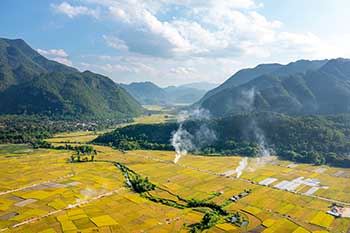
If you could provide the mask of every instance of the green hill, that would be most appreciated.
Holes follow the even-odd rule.
[[[269,75],[284,76],[301,73],[304,73],[311,70],[317,70],[328,61],[326,60],[317,60],[313,61],[305,60],[298,60],[300,61],[292,62],[286,65],[282,65],[277,63],[269,64],[261,64],[253,68],[242,69],[233,75],[222,84],[216,88],[208,92],[199,102],[199,104],[203,102],[212,96],[218,93],[227,89],[239,86],[249,82],[256,78],[257,78],[263,75]]]
[[[80,72],[75,69],[47,59],[28,46],[23,40],[18,40],[0,39],[0,114],[38,114],[59,117],[90,118],[106,118],[135,116],[140,114],[143,110],[139,103],[132,97],[121,87],[108,78],[88,71]]]
[[[342,59],[335,59],[328,61],[299,61],[280,68],[271,73],[260,75],[245,83],[235,86],[231,86],[220,90],[210,96],[203,98],[200,102],[201,107],[207,109],[215,116],[222,116],[235,113],[250,111],[271,111],[295,115],[316,114],[329,114],[350,113],[350,60]]]
[[[121,84],[123,88],[127,90],[130,94],[142,104],[147,105],[161,105],[168,104],[169,102],[167,98],[167,93],[160,87],[151,82],[133,82],[135,83],[127,84]]]
[[[209,87],[210,84],[204,83],[196,83],[187,85],[175,86],[170,86],[162,88],[151,82],[136,82],[129,84],[120,84],[125,89],[136,99],[142,104],[147,105],[160,105],[183,104],[192,104],[200,99],[206,92],[206,90],[197,88],[196,86],[202,87]]]
[[[187,121],[182,125],[181,130],[186,130],[190,135],[183,143],[187,145],[189,137],[192,144],[192,152],[211,154],[254,156],[263,154],[261,150],[268,150],[284,159],[300,162],[320,164],[333,164],[333,165],[350,167],[350,160],[349,156],[350,148],[350,115],[327,116],[304,116],[294,117],[282,114],[265,112],[259,113],[239,114],[216,119],[197,121]],[[98,137],[93,143],[111,145],[123,150],[138,149],[174,150],[171,144],[171,137],[179,128],[178,123],[164,123],[166,124],[142,125],[133,125],[107,133]]]

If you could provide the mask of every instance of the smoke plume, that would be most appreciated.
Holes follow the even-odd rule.
[[[266,141],[265,135],[262,129],[258,125],[255,117],[251,114],[252,118],[251,119],[251,123],[247,130],[252,133],[258,145],[259,152],[259,157],[257,161],[258,164],[261,165],[270,160],[270,156],[272,151],[269,147]],[[239,107],[244,111],[250,113],[254,112],[254,101],[256,96],[256,92],[255,87],[251,89],[241,91],[241,97],[238,103]],[[240,162],[237,168],[235,169],[236,173],[236,177],[239,178],[248,165],[248,158],[244,157]]]
[[[216,140],[216,135],[214,131],[210,129],[206,123],[206,121],[210,119],[210,115],[208,111],[203,109],[196,109],[192,111],[183,111],[178,115],[177,120],[179,124],[177,131],[172,134],[171,143],[175,150],[176,154],[175,153],[174,163],[178,162],[182,156],[186,155],[190,151],[197,151]],[[197,121],[201,123],[200,127],[192,134],[184,128],[184,123],[189,120]]]
[[[262,157],[270,156],[272,151],[269,147],[266,141],[265,135],[262,129],[259,127],[255,117],[252,114],[251,126],[250,124],[250,129],[252,132],[258,145],[259,151],[259,156]],[[243,90],[241,93],[241,99],[240,103],[239,103],[244,110],[251,113],[254,111],[254,101],[257,93],[256,92],[255,88],[254,88],[247,90]]]
[[[238,178],[242,175],[243,171],[244,170],[245,170],[248,164],[248,158],[246,157],[244,157],[239,163],[238,167],[235,169],[236,177],[237,178]]]
[[[187,131],[188,130],[183,129],[183,123],[180,123],[180,125],[178,129],[173,135],[172,140],[171,138],[171,143],[175,150],[176,154],[175,153],[174,163],[177,163],[182,156],[187,154],[188,152],[194,148],[194,146],[192,143],[193,136]]]

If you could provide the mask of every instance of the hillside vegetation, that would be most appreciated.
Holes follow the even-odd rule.
[[[198,104],[203,108],[207,109],[215,116],[222,116],[249,111],[269,111],[283,113],[293,115],[305,115],[316,114],[320,115],[350,113],[350,60],[344,59],[333,59],[335,60],[312,61],[301,60],[284,66],[276,64],[264,65],[260,65],[253,69],[241,70],[219,87],[208,93]]]
[[[30,143],[32,144],[38,141],[49,138],[55,134],[64,132],[81,131],[91,131],[95,132],[98,130],[102,130],[117,126],[119,124],[129,122],[132,120],[130,119],[115,119],[107,120],[109,119],[99,120],[91,120],[59,119],[53,119],[46,116],[28,115],[19,116],[15,115],[7,115],[3,116],[0,116],[0,143]]]
[[[350,152],[350,116],[346,115],[325,117],[317,116],[293,117],[281,114],[271,113],[263,113],[241,114],[208,121],[189,121],[184,123],[183,128],[193,136],[191,140],[194,145],[192,151],[196,153],[230,155],[237,154],[247,156],[257,156],[261,155],[263,149],[270,150],[273,155],[275,153],[282,158],[294,161],[318,164],[324,164],[326,163],[341,166],[350,166],[349,152]],[[111,145],[123,150],[146,149],[174,150],[170,143],[172,135],[179,127],[177,123],[166,123],[164,124],[142,125],[134,125],[119,129],[101,136],[94,140],[94,143],[100,144]],[[203,130],[215,135],[215,140],[207,141],[203,137]]]
[[[122,88],[106,77],[88,71],[80,72],[75,69],[47,59],[28,46],[23,40],[18,40],[0,39],[0,114],[38,114],[42,115],[66,118],[83,118],[87,119],[108,118],[120,118],[139,115],[143,110],[139,103]]]
[[[127,90],[134,98],[144,105],[162,105],[185,104],[192,104],[201,99],[208,90],[208,88],[213,87],[213,84],[207,83],[194,83],[185,85],[177,86],[169,86],[165,88],[162,88],[151,82],[136,82],[129,84],[121,84],[121,86]]]

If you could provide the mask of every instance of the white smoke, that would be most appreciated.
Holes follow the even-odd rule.
[[[265,135],[264,134],[260,127],[258,126],[256,121],[255,118],[253,118],[252,123],[252,128],[253,132],[258,144],[259,154],[260,157],[264,157],[271,156],[271,152],[273,152],[274,151],[270,148],[269,147],[266,141]]]
[[[259,153],[259,157],[257,161],[258,164],[261,165],[265,163],[265,161],[268,161],[273,150],[269,148],[269,147],[266,141],[265,135],[263,131],[258,125],[255,118],[253,116],[252,121],[250,127],[253,133],[258,145]],[[250,88],[252,89],[244,90],[242,91],[240,100],[238,103],[239,106],[243,111],[252,113],[255,109],[253,107],[256,94],[256,92],[255,88]],[[243,171],[248,167],[248,158],[244,157],[240,162],[238,166],[235,170],[236,176],[238,178],[242,175]]]
[[[259,150],[259,156],[262,157],[270,156],[273,151],[268,145],[266,141],[265,135],[263,131],[258,125],[255,118],[253,117],[252,119],[251,126],[254,136],[257,141]],[[252,88],[248,90],[243,90],[241,93],[241,99],[240,103],[239,103],[244,110],[248,112],[252,112],[254,110],[253,106],[256,94],[256,92],[255,88]]]
[[[248,164],[248,158],[246,157],[244,157],[239,163],[238,167],[235,169],[236,177],[237,178],[239,178],[242,174],[243,172],[246,168]]]
[[[196,132],[195,131],[194,138],[194,143],[196,147],[195,149],[199,150],[204,147],[213,143],[217,138],[215,133],[207,124],[203,123],[202,124]]]
[[[183,126],[186,121],[191,120],[195,120],[199,121],[204,120],[209,120],[210,116],[209,111],[202,109],[196,109],[192,111],[183,111],[178,115],[177,120],[179,124],[178,130],[172,134],[171,143],[175,150],[176,154],[175,153],[174,163],[177,163],[183,155],[187,155],[188,151],[198,150],[204,146],[209,144],[216,140],[215,132],[208,127],[205,122],[201,123],[202,124],[196,132],[194,132],[194,135],[190,134]]]
[[[187,154],[190,149],[191,151],[194,147],[193,143],[192,142],[193,137],[187,130],[183,129],[183,123],[180,123],[180,125],[178,129],[173,135],[171,141],[171,143],[175,150],[176,154],[175,153],[174,163],[177,163],[182,156]]]
[[[252,89],[244,90],[241,93],[241,95],[239,101],[237,104],[241,107],[243,111],[250,112],[254,111],[253,110],[253,106],[256,94],[255,88],[250,88]]]

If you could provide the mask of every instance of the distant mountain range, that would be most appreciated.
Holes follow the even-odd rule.
[[[123,88],[127,90],[130,94],[142,104],[147,105],[160,105],[183,104],[192,104],[202,98],[207,91],[217,86],[217,84],[202,82],[192,83],[179,86],[171,86],[164,88],[162,88],[151,82],[135,82],[130,84],[120,84]]]
[[[93,118],[126,117],[138,115],[144,110],[139,103],[121,87],[108,78],[88,71],[80,72],[75,69],[45,58],[20,39],[13,40],[7,39],[0,39],[0,114],[36,114],[53,116],[58,117]]]
[[[305,60],[300,60],[286,65],[274,64],[263,64],[251,69],[246,69],[239,71],[218,87],[210,91],[199,101],[194,105],[207,109],[215,116],[222,116],[235,113],[257,111],[269,111],[289,114],[294,115],[317,114],[329,114],[350,113],[350,60],[338,58],[340,59],[311,61]]]
[[[192,83],[184,84],[177,87],[187,88],[191,88],[195,89],[208,91],[213,89],[217,87],[218,86],[220,85],[216,83],[202,82],[196,82]]]

